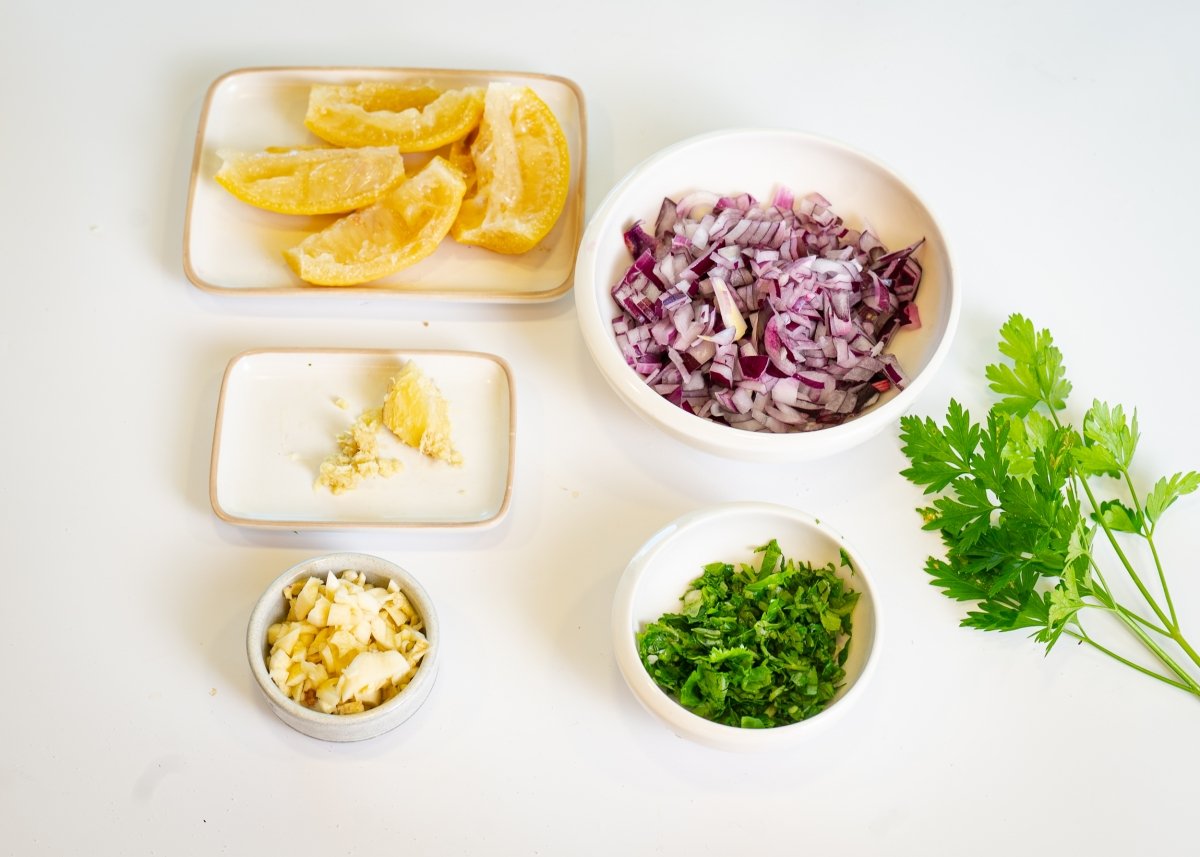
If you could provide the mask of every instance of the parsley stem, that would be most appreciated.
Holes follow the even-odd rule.
[[[1172,627],[1178,629],[1178,619],[1167,584],[1164,571],[1152,535],[1147,531],[1146,539],[1156,566],[1165,598],[1172,620]]]
[[[1172,637],[1171,633],[1165,629],[1158,626],[1150,621],[1119,604],[1114,605],[1121,614],[1139,623],[1146,628],[1166,637]]]
[[[1195,664],[1200,665],[1200,656],[1182,635],[1177,626],[1170,635],[1170,636],[1191,659]]]
[[[1084,632],[1076,632],[1068,629],[1064,633],[1069,636],[1089,645],[1120,662],[1144,674],[1161,681],[1178,689],[1200,695],[1200,691],[1195,690],[1189,686],[1146,668],[1129,660],[1110,650],[1092,639]]]
[[[1117,540],[1113,532],[1100,513],[1100,506],[1086,478],[1080,474],[1075,474],[1076,480],[1087,496],[1099,525],[1103,530],[1110,544],[1143,597],[1163,625],[1172,629],[1173,633],[1168,635],[1175,638],[1178,630],[1175,624],[1173,606],[1171,618],[1164,613],[1143,582]],[[1042,403],[1048,408],[1052,422],[1058,429],[1063,427],[1058,415],[1057,410],[1047,396],[1043,395]],[[1164,575],[1160,563],[1157,568],[1163,583],[1165,596],[1170,606],[1170,597],[1166,592]],[[1190,656],[1200,664],[1191,651]]]
[[[1163,625],[1173,628],[1173,621],[1164,613],[1143,582],[1117,540],[1113,532],[1100,513],[1100,507],[1090,486],[1085,478],[1080,477],[1080,483],[1088,498],[1099,522],[1109,542],[1132,580],[1147,603]]]
[[[1127,608],[1114,599],[1101,570],[1094,558],[1089,557],[1089,562],[1093,573],[1094,579],[1091,585],[1093,597],[1097,598],[1100,603],[1095,605],[1088,605],[1102,608],[1111,612],[1118,612],[1140,623],[1149,629],[1166,637],[1173,638],[1172,633],[1166,629],[1158,626],[1151,621]]]
[[[1200,696],[1200,684],[1185,671],[1135,622],[1129,619],[1120,612],[1116,614],[1122,621],[1158,659],[1182,680],[1195,695]]]
[[[1084,603],[1084,607],[1091,607],[1114,613],[1138,623],[1147,629],[1173,640],[1173,635],[1165,629],[1114,601],[1110,597],[1100,598],[1100,603]]]
[[[1118,555],[1145,598],[1166,627],[1159,627],[1115,601],[1099,567],[1093,559],[1091,563],[1096,578],[1100,581],[1106,601],[1122,614],[1175,641],[1194,663],[1200,666],[1200,655],[1183,636],[1179,628],[1176,614],[1165,579],[1165,574],[1150,529],[1144,534],[1153,557],[1170,613],[1170,620],[1164,615],[1142,584],[1125,555],[1118,546],[1114,535],[1101,519],[1101,524]],[[1134,503],[1142,507],[1126,471],[1125,478]],[[1078,477],[1095,509],[1098,505],[1083,477]]]
[[[1168,631],[1155,625],[1118,602],[1113,598],[1099,566],[1093,556],[1089,561],[1099,586],[1093,586],[1093,593],[1101,602],[1100,606],[1110,611],[1119,619],[1166,665],[1187,684],[1181,687],[1200,696],[1200,685],[1135,624],[1139,622],[1148,628],[1174,640],[1195,660],[1195,654],[1179,634],[1177,629]],[[1119,660],[1144,672],[1147,671],[1105,649],[1106,652]],[[1103,649],[1088,637],[1086,642]],[[1076,619],[1079,629],[1083,632],[1082,624]],[[1157,674],[1149,673],[1161,678]]]
[[[1156,568],[1162,590],[1171,619],[1170,627],[1178,631],[1178,620],[1166,579],[1164,570],[1153,539],[1153,525],[1143,518],[1145,523],[1142,524],[1143,534],[1149,546]],[[1143,509],[1142,505],[1128,470],[1123,467],[1122,473],[1132,501],[1137,509]]]
[[[1105,605],[1111,609],[1115,609],[1117,605],[1101,569],[1096,562],[1094,557],[1089,554],[1088,559],[1094,575],[1095,581],[1092,585],[1093,592],[1098,596]],[[1097,581],[1099,586],[1095,585]]]

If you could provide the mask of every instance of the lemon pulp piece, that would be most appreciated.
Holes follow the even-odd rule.
[[[258,207],[279,213],[309,215],[347,212],[373,203],[397,185],[405,176],[404,160],[397,147],[387,146],[350,149],[300,147],[292,149],[273,148],[262,152],[220,152],[224,162],[213,178],[238,199]]]
[[[476,135],[473,131],[465,137],[455,141],[450,145],[447,156],[448,162],[458,170],[464,179],[467,194],[471,194],[476,184],[476,170],[470,148],[474,141]]]
[[[494,82],[487,87],[482,118],[470,148],[475,184],[466,197],[450,233],[457,241],[508,254],[522,253],[531,249],[551,231],[566,204],[570,175],[570,157],[565,135],[552,110],[528,87]]]
[[[478,124],[483,111],[484,91],[482,87],[467,87],[444,91],[427,83],[397,83],[382,81],[368,81],[351,85],[314,85],[310,91],[305,124],[315,134],[325,140],[342,146],[368,146],[397,145],[402,153],[431,151],[463,137]]]
[[[447,404],[436,384],[422,372],[416,363],[407,362],[391,381],[383,404],[383,422],[402,442],[433,458],[458,466],[462,464],[462,456],[454,447],[451,435],[451,425]]]
[[[320,232],[311,235],[284,253],[285,259],[302,280],[317,285],[352,285],[378,279],[414,264],[434,252],[456,217],[465,188],[461,174],[440,157],[435,157],[421,170],[405,180],[378,202],[340,218]]]

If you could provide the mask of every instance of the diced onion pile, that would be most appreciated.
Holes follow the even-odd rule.
[[[898,327],[920,325],[915,299],[923,271],[914,256],[924,239],[891,253],[871,231],[849,229],[819,193],[796,199],[788,189],[778,189],[765,207],[748,194],[729,197],[701,191],[663,203],[651,235],[639,220],[623,234],[634,262],[611,292],[621,314],[613,320],[613,331],[625,360],[654,390],[689,413],[742,429],[783,433],[813,430],[840,423],[860,412],[891,387],[902,388],[908,379],[898,362],[885,348]]]
[[[316,577],[294,583],[283,592],[289,606],[286,620],[269,627],[267,637],[269,645],[268,667],[272,680],[296,702],[325,713],[346,714],[368,710],[397,695],[411,680],[430,645],[422,632],[423,621],[394,580],[386,588],[369,584],[364,574],[346,571],[339,577],[331,572],[324,581]]]

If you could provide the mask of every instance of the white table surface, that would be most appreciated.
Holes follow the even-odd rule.
[[[655,149],[723,126],[776,125],[825,134],[872,153],[911,181],[941,220],[966,302],[953,354],[917,410],[939,415],[952,394],[982,413],[991,399],[980,381],[1002,319],[1018,310],[1055,332],[1075,384],[1075,414],[1095,395],[1137,407],[1143,432],[1139,477],[1200,467],[1194,436],[1200,175],[1200,10],[1190,3],[600,3],[362,3],[339,15],[331,3],[43,3],[9,0],[0,11],[0,230],[4,247],[0,323],[3,572],[0,852],[12,854],[368,853],[369,848],[424,854],[797,853],[819,848],[845,854],[1186,853],[1193,842],[1199,701],[1066,643],[1048,657],[1029,639],[958,629],[961,610],[928,585],[921,564],[939,542],[918,528],[919,491],[896,474],[905,464],[894,430],[821,464],[746,466],[697,453],[655,435],[606,388],[578,337],[573,296],[534,306],[213,298],[188,283],[180,267],[186,181],[201,100],[212,79],[236,67],[274,65],[371,65],[513,69],[558,74],[577,81],[588,99],[588,213],[617,179]],[[607,628],[613,586],[632,552],[660,525],[700,505],[738,498],[774,500],[817,513],[851,538],[872,568],[888,628],[875,681],[835,731],[784,755],[729,756],[679,740],[637,706],[615,669]],[[503,524],[484,532],[271,534],[224,525],[212,514],[206,488],[220,375],[232,354],[269,345],[481,349],[511,362],[519,394],[515,498]],[[337,548],[370,551],[401,563],[426,583],[445,624],[443,671],[427,705],[398,731],[360,745],[327,745],[292,732],[269,712],[246,668],[243,633],[253,599],[285,566]],[[1200,636],[1200,498],[1174,508],[1160,532],[1185,627]]]

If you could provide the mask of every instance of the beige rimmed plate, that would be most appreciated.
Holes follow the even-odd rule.
[[[508,509],[512,489],[515,439],[514,393],[509,366],[499,356],[463,351],[357,349],[251,350],[233,357],[226,369],[219,398],[210,471],[210,501],[217,516],[234,524],[295,529],[486,527],[499,521]],[[464,461],[457,467],[430,458],[403,444],[384,428],[378,434],[380,455],[401,460],[402,470],[390,477],[365,478],[357,487],[337,495],[316,483],[321,463],[338,449],[336,439],[364,410],[381,406],[390,379],[407,361],[414,361],[438,386],[449,407],[453,440]]]
[[[439,69],[294,67],[241,69],[224,74],[211,85],[203,106],[196,139],[184,227],[183,266],[188,279],[203,290],[222,294],[256,296],[332,294],[360,299],[365,296],[506,302],[535,302],[556,299],[572,287],[575,255],[583,230],[586,147],[586,117],[583,93],[573,81],[557,76],[512,72]],[[310,86],[319,83],[349,83],[368,80],[427,81],[447,89],[498,81],[530,86],[555,113],[567,139],[571,160],[571,180],[565,208],[553,230],[533,249],[524,254],[508,256],[445,239],[430,257],[393,275],[358,287],[321,287],[304,284],[285,263],[282,252],[333,221],[335,216],[311,217],[275,214],[239,201],[212,179],[221,164],[219,150],[260,150],[269,146],[315,145],[321,142],[303,126]],[[412,172],[430,155],[410,155],[405,158]]]

